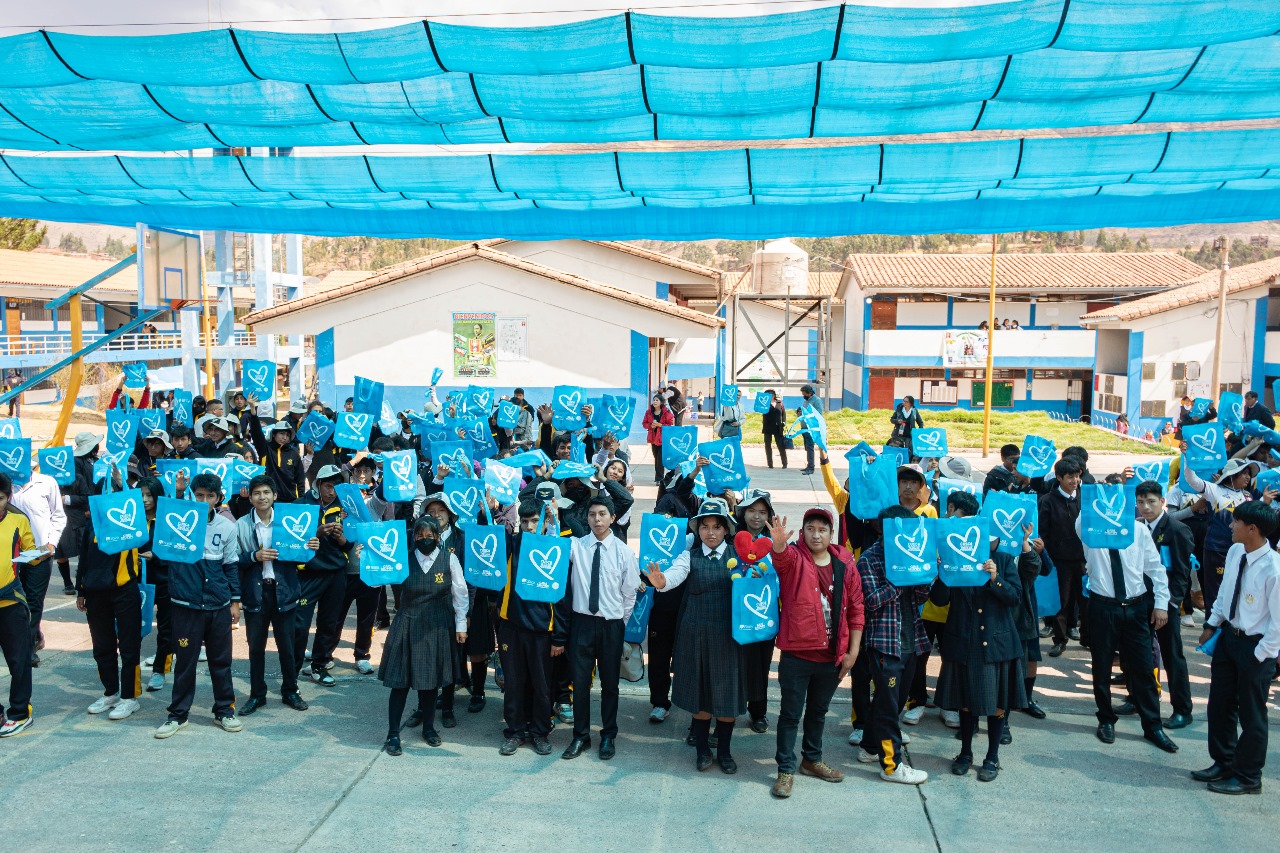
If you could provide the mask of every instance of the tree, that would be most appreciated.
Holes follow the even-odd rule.
[[[684,245],[681,251],[681,257],[685,260],[707,266],[712,266],[715,262],[715,254],[710,248],[701,243],[690,243]]]
[[[38,220],[26,219],[0,218],[0,248],[22,251],[30,251],[41,245],[47,235],[47,227],[39,224]]]
[[[84,253],[86,249],[83,239],[79,235],[68,232],[61,237],[58,248],[62,251],[72,253]]]
[[[111,236],[106,239],[103,244],[100,251],[118,260],[122,259],[135,251],[136,246],[132,242],[127,244],[122,238]]]

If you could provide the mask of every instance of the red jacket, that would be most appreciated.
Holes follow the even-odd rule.
[[[657,446],[662,446],[662,425],[674,425],[674,416],[670,409],[664,405],[659,419],[655,419],[651,404],[646,410],[642,425],[647,431],[647,443]]]
[[[776,643],[778,650],[794,652],[824,652],[829,648],[819,589],[817,568],[808,549],[798,544],[790,544],[781,554],[774,552],[771,558],[780,583],[780,627]],[[850,632],[863,630],[865,623],[862,585],[855,559],[847,549],[833,544],[829,548],[833,561],[838,560],[846,565],[843,587],[843,618],[837,629],[837,660],[848,651]]]

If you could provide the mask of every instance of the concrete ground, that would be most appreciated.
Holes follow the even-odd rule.
[[[382,753],[387,693],[374,676],[359,676],[352,666],[349,629],[338,652],[337,687],[301,686],[312,709],[301,714],[279,705],[274,658],[267,656],[271,704],[246,720],[244,731],[231,735],[212,726],[209,682],[202,676],[190,726],[165,742],[152,739],[169,693],[144,694],[141,712],[121,722],[83,713],[100,693],[84,620],[56,583],[46,611],[47,646],[35,675],[35,725],[22,735],[0,743],[0,769],[8,804],[0,829],[3,850],[559,850],[758,850],[886,847],[896,851],[1036,848],[1143,850],[1172,843],[1181,849],[1262,850],[1274,844],[1275,771],[1268,771],[1263,796],[1231,798],[1210,794],[1186,775],[1210,763],[1205,746],[1204,702],[1209,678],[1207,658],[1190,650],[1196,723],[1171,735],[1183,749],[1171,757],[1142,741],[1137,718],[1122,718],[1114,746],[1096,741],[1087,653],[1074,643],[1065,655],[1042,665],[1036,695],[1051,715],[1043,722],[1016,713],[1013,745],[1002,748],[1002,774],[988,785],[947,772],[958,745],[933,710],[910,732],[909,761],[932,776],[920,789],[885,783],[847,747],[849,694],[842,688],[828,718],[825,759],[848,774],[841,786],[799,776],[790,801],[772,800],[774,735],[736,731],[733,750],[742,770],[734,777],[693,771],[693,751],[682,742],[689,715],[678,710],[664,726],[649,725],[646,686],[623,683],[617,759],[603,763],[591,753],[569,763],[557,757],[569,738],[563,726],[553,733],[554,755],[541,758],[525,747],[511,758],[500,758],[501,696],[490,680],[488,706],[469,715],[461,692],[458,728],[442,730],[443,748],[426,748],[417,730],[404,731],[405,755],[393,759]],[[826,498],[820,478],[763,468],[763,452],[748,450],[754,484],[773,490],[784,515]],[[242,631],[236,631],[235,678],[241,702],[247,694],[247,662]],[[640,507],[652,505],[653,487],[639,486]],[[1280,767],[1280,742],[1272,742],[1270,767]],[[1095,465],[1102,473],[1124,462],[1117,458]],[[768,718],[776,720],[776,689]],[[981,732],[974,751],[986,748]]]

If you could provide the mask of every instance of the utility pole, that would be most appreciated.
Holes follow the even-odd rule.
[[[992,403],[992,391],[994,372],[995,309],[996,293],[996,255],[999,236],[993,232],[991,240],[991,256],[990,267],[988,338],[984,396],[983,447],[983,458],[990,454],[990,435]]]
[[[1211,382],[1209,398],[1216,401],[1220,395],[1222,355],[1227,307],[1227,273],[1229,269],[1229,261],[1228,257],[1229,245],[1228,240],[1224,235],[1214,241],[1214,249],[1220,253],[1220,272],[1217,319],[1214,351],[1211,376]]]

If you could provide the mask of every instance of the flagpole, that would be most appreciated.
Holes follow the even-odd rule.
[[[990,452],[990,436],[994,355],[996,286],[996,256],[998,235],[993,232],[991,240],[991,251],[989,293],[988,343],[985,377],[985,391],[982,452],[985,458]]]

